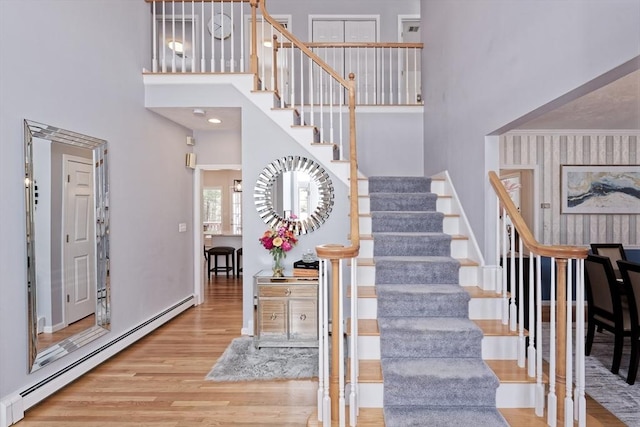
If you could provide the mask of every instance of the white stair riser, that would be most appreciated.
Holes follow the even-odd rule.
[[[369,185],[368,180],[358,180],[358,194],[361,195],[368,195],[369,193]]]
[[[377,298],[358,298],[358,319],[377,319]]]
[[[459,217],[455,216],[445,216],[443,222],[443,231],[444,233],[452,235],[459,234]]]
[[[358,198],[359,208],[359,213],[362,214],[369,214],[370,212],[370,201],[369,197],[360,197]]]
[[[496,404],[497,408],[531,408],[535,407],[535,391],[536,385],[533,383],[501,383],[498,388],[496,394]]]
[[[462,286],[477,286],[478,282],[478,266],[461,266],[459,270],[459,284]]]
[[[443,180],[432,180],[431,185],[431,192],[436,194],[439,195],[444,195],[446,194],[445,189],[445,181]]]
[[[517,348],[518,336],[485,336],[482,341],[482,358],[488,360],[517,360]]]
[[[361,360],[380,360],[380,340],[379,336],[360,336],[358,339],[358,358]],[[351,337],[348,337],[348,345],[350,345],[350,341]]]
[[[375,266],[367,265],[369,266],[358,265],[357,271],[358,279],[358,284],[369,284],[371,285],[375,283]]]
[[[371,234],[372,232],[371,217],[367,216],[367,217],[360,216],[362,217],[359,217],[359,223],[360,233],[363,234]]]
[[[469,242],[468,240],[452,239],[451,244],[451,257],[460,259],[461,258],[468,258],[468,246]]]
[[[447,213],[451,213],[451,207],[452,201],[450,197],[438,197],[437,201],[436,202],[436,210],[439,212]]]
[[[502,311],[502,302],[501,298],[497,297],[495,298],[472,298],[469,303],[469,318],[473,320],[500,320]]]
[[[359,403],[360,407],[365,408],[383,408],[383,383],[366,383],[360,382],[358,386],[359,392]]]
[[[373,258],[374,250],[374,243],[372,239],[361,239],[360,242],[360,248],[359,257],[366,258]]]

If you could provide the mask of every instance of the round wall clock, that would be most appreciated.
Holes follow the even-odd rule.
[[[222,40],[227,39],[231,35],[233,28],[232,22],[230,17],[226,14],[222,13],[218,13],[209,21],[208,25],[208,29],[211,34],[217,39]]]

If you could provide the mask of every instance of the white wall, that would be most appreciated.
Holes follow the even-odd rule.
[[[149,4],[142,1],[122,0],[1,0],[0,5],[0,38],[4,47],[0,64],[0,178],[0,228],[0,354],[0,399],[48,376],[127,330],[192,294],[192,232],[178,233],[178,222],[192,223],[192,172],[184,167],[184,129],[146,110],[141,74],[143,67],[149,68],[150,34]],[[23,122],[26,118],[104,139],[109,142],[111,242],[112,329],[109,334],[32,374],[28,374],[27,339],[26,258],[24,196]]]
[[[448,168],[481,247],[491,248],[490,235],[485,235],[486,165],[496,161],[497,151],[489,150],[485,158],[484,136],[640,54],[640,3],[636,0],[525,0],[515,1],[493,0],[421,0],[422,36],[426,47],[423,56],[423,91],[425,98],[424,137],[425,142],[424,161],[427,176]]]

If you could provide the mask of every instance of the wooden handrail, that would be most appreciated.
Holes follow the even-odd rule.
[[[329,74],[344,87],[348,89],[349,87],[349,83],[312,51],[302,42],[290,32],[283,27],[279,22],[269,15],[267,11],[266,12],[265,0],[257,0],[260,4],[261,11],[264,19],[268,22],[282,34],[286,36],[295,46],[303,52],[325,71]]]
[[[340,43],[324,42],[308,42],[303,44],[309,48],[382,48],[415,48],[424,49],[424,43],[411,43],[377,42],[344,42]],[[279,47],[289,48],[293,45],[290,43],[284,42],[279,44]]]
[[[237,3],[246,2],[249,0],[197,0],[197,2],[201,2],[205,3],[209,2],[214,3],[223,3],[221,2],[228,3],[232,3],[230,2]],[[150,3],[166,1],[168,0],[144,0],[145,2]],[[175,0],[176,3],[183,1],[181,0]],[[191,2],[191,0],[184,0],[187,2]]]
[[[534,237],[495,171],[489,171],[489,180],[496,193],[501,204],[509,216],[523,243],[533,254],[555,258],[557,271],[556,282],[556,303],[555,310],[557,314],[556,339],[556,384],[555,391],[557,406],[556,417],[560,425],[564,425],[567,367],[565,363],[567,353],[566,340],[568,332],[567,315],[567,268],[569,259],[586,259],[589,250],[583,247],[555,245],[542,245]]]
[[[506,210],[514,226],[522,239],[525,246],[537,255],[559,258],[568,258],[585,259],[589,253],[587,248],[576,246],[550,245],[543,245],[536,240],[508,193],[497,174],[491,170],[489,173],[489,180],[497,195],[502,205]]]

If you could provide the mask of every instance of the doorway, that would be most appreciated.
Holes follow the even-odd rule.
[[[316,48],[314,52],[342,76],[345,77],[352,72],[356,75],[357,95],[357,103],[376,103],[380,96],[376,88],[381,86],[376,82],[379,78],[377,71],[378,58],[375,49],[355,48],[346,48],[333,47],[329,48]],[[379,38],[379,16],[360,15],[350,16],[312,16],[310,18],[310,38],[312,42],[335,44],[344,43],[376,43]],[[326,84],[321,86],[321,82],[315,82],[314,93],[317,99],[326,99],[341,100],[344,94],[339,86]]]
[[[421,87],[421,57],[416,49],[401,49],[398,59],[398,68],[400,71],[400,77],[398,80],[398,91],[399,103],[404,104],[418,104],[422,103]],[[419,15],[398,15],[398,41],[401,43],[421,43],[421,23]]]
[[[514,184],[513,189],[510,193],[512,199],[519,210],[527,226],[533,234],[535,239],[539,240],[538,225],[538,211],[535,206],[538,206],[538,194],[536,178],[536,169],[533,167],[522,166],[517,168],[500,169],[500,178],[503,182],[506,180]]]

